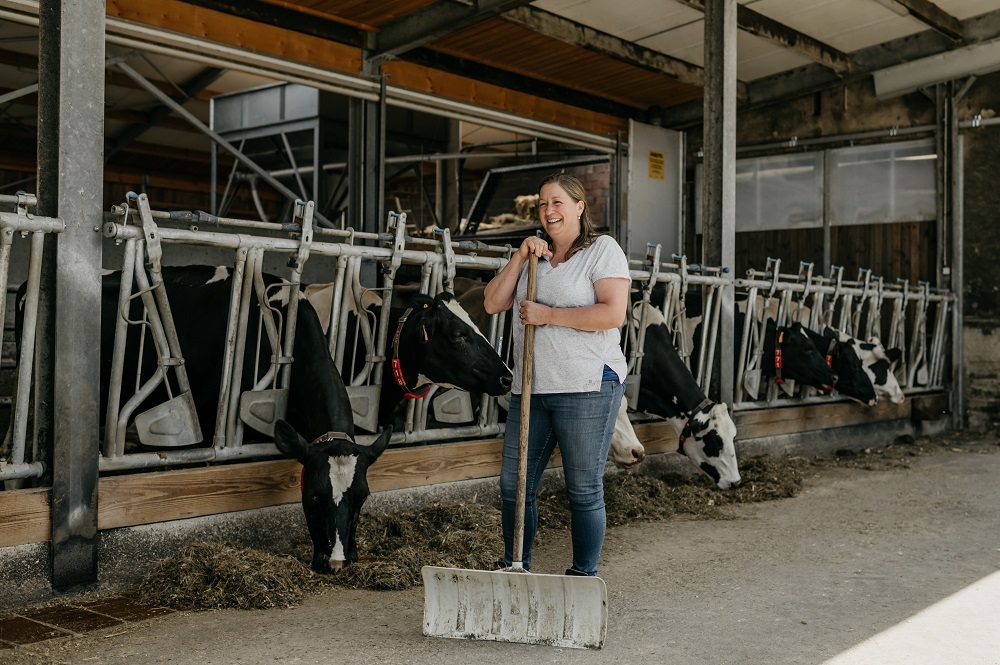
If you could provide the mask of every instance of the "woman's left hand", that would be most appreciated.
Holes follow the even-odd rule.
[[[535,302],[523,301],[520,304],[520,319],[523,325],[548,325],[551,321],[551,307]]]

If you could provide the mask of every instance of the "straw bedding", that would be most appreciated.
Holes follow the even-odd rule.
[[[331,585],[374,590],[401,590],[421,585],[420,568],[425,565],[488,570],[502,553],[500,513],[496,507],[475,503],[458,503],[387,515],[365,515],[358,530],[358,547],[362,560],[335,576],[319,576],[308,569],[313,546],[305,537],[284,553],[271,553],[223,542],[194,542],[158,564],[134,591],[139,602],[190,609],[258,609],[293,606],[313,590]],[[887,470],[906,468],[915,457],[958,445],[954,439],[935,440],[905,441],[885,448],[858,452],[842,451],[831,460],[812,460],[801,457],[746,457],[739,462],[743,483],[737,488],[719,492],[703,474],[687,475],[668,473],[655,476],[623,473],[609,474],[605,480],[608,527],[683,517],[689,519],[731,519],[726,506],[792,497],[799,491],[805,478],[828,468]],[[539,537],[544,539],[546,530],[570,528],[565,489],[539,493]]]

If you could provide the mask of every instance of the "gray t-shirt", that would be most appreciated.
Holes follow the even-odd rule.
[[[627,369],[627,363],[620,346],[620,332],[618,328],[600,331],[586,331],[555,325],[536,326],[534,340],[534,364],[532,380],[532,394],[593,392],[600,390],[604,364],[608,365],[624,381]],[[596,304],[595,282],[607,278],[630,278],[627,257],[611,236],[600,236],[589,246],[554,268],[545,258],[539,261],[537,280],[537,302],[552,307],[581,307]],[[521,301],[527,296],[527,262],[519,278],[515,295],[513,325],[514,374],[512,393],[521,394],[521,371],[524,346],[524,328],[517,315]]]

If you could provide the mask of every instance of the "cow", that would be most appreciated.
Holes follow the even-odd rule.
[[[839,332],[827,327],[821,334],[806,328],[806,333],[812,341],[817,350],[824,355],[835,374],[834,388],[841,394],[862,404],[875,407],[878,401],[878,396],[868,375],[864,368],[855,344],[842,342]]]
[[[839,345],[849,346],[859,358],[861,365],[877,396],[888,398],[892,403],[899,404],[905,402],[905,396],[893,372],[901,357],[901,350],[896,348],[886,350],[878,338],[873,337],[866,341],[855,338],[841,331],[832,330],[832,333],[837,335]]]
[[[672,337],[661,311],[647,302],[638,302],[634,308],[629,324],[637,327],[641,321],[646,327],[637,409],[667,419],[679,435],[678,453],[686,455],[693,464],[711,478],[721,490],[736,487],[741,483],[734,443],[737,431],[725,403],[714,403],[703,392],[673,346]]]
[[[277,447],[284,454],[297,460],[303,465],[302,480],[302,504],[308,529],[314,546],[311,568],[318,573],[337,573],[349,564],[358,561],[356,533],[362,507],[370,493],[366,475],[368,467],[373,464],[387,447],[392,430],[391,426],[385,428],[371,446],[358,445],[346,435],[331,432],[311,442],[300,436],[294,427],[280,418],[275,425],[274,439]]]
[[[760,372],[762,376],[772,378],[779,383],[789,380],[815,388],[825,394],[832,393],[835,378],[833,370],[811,340],[804,326],[797,322],[789,326],[777,327],[772,319],[768,318],[765,324],[764,338],[761,342]],[[741,336],[746,316],[736,311],[735,318],[738,340]],[[696,343],[701,338],[697,333],[695,337]]]

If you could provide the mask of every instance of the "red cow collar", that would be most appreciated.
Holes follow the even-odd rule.
[[[779,333],[775,346],[774,358],[775,370],[775,384],[783,384],[784,380],[782,377],[782,366],[783,364],[781,346],[783,339],[784,331]]]
[[[410,399],[420,398],[426,396],[430,389],[431,385],[427,383],[419,394],[410,390],[407,385],[404,377],[399,356],[399,344],[403,328],[407,319],[414,309],[411,307],[406,310],[400,319],[393,340],[392,346],[393,356],[391,362],[392,373],[397,384],[404,392],[404,397]],[[426,329],[423,329],[425,340],[427,339]]]
[[[708,406],[714,403],[706,397],[702,400],[696,408],[690,412],[688,419],[679,437],[679,446],[677,452],[682,455],[686,456],[686,453],[683,448],[683,445],[687,438],[692,437],[692,432],[690,423],[690,419],[696,414],[702,411],[707,406]]]

